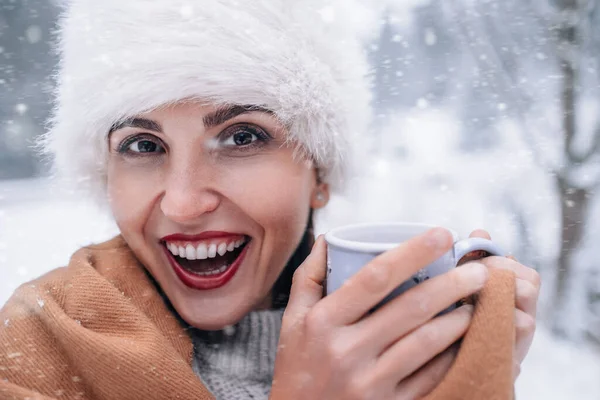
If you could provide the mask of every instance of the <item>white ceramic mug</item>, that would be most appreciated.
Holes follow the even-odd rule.
[[[326,294],[329,295],[339,288],[347,279],[378,255],[396,247],[401,243],[430,229],[436,227],[432,225],[405,223],[377,223],[373,224],[361,224],[344,226],[331,230],[324,235],[327,243],[327,265]],[[450,230],[454,238],[454,245],[448,252],[438,259],[425,267],[390,293],[378,306],[388,301],[429,278],[442,274],[457,266],[458,262],[467,254],[474,251],[484,251],[490,255],[505,256],[506,253],[491,241],[483,238],[472,238],[460,240],[455,232]]]

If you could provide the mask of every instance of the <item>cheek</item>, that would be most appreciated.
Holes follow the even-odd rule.
[[[160,176],[156,168],[143,167],[132,165],[113,156],[108,162],[107,179],[107,188],[111,210],[116,221],[124,231],[129,231],[141,228],[136,225],[142,225],[152,206],[153,199],[158,195]]]
[[[238,174],[233,174],[226,180],[231,183],[228,192],[232,194],[232,200],[245,210],[247,214],[266,228],[284,224],[295,226],[300,224],[303,229],[310,203],[310,197],[314,183],[312,168],[305,163],[293,161],[290,157],[268,162],[259,163]]]

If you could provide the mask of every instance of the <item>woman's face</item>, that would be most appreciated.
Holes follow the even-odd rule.
[[[327,188],[317,183],[315,168],[310,161],[294,155],[294,146],[285,144],[286,128],[268,111],[247,107],[217,108],[192,102],[183,102],[132,118],[115,127],[109,135],[108,190],[112,211],[123,236],[136,255],[158,282],[182,318],[190,324],[202,329],[219,329],[236,322],[251,310],[268,305],[271,288],[299,243],[305,230],[310,209],[325,205],[315,193],[321,189],[327,199]]]

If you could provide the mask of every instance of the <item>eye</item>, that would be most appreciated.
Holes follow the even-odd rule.
[[[236,132],[232,137],[233,141],[237,146],[241,146],[250,144],[255,140],[257,139],[255,135],[249,132]]]
[[[151,141],[147,140],[140,140],[131,144],[128,149],[131,151],[139,153],[151,153],[156,152],[159,147],[157,144]]]
[[[264,142],[269,139],[269,135],[257,127],[247,126],[235,126],[230,129],[224,131],[222,135],[221,144],[228,147],[245,147],[255,145],[257,141]]]
[[[125,140],[119,147],[119,153],[130,153],[138,155],[146,154],[159,153],[164,153],[165,151],[164,147],[161,145],[159,140],[145,136],[135,136]]]

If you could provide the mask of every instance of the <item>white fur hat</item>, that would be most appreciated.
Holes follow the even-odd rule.
[[[370,100],[366,58],[361,42],[367,25],[356,18],[371,18],[368,8],[349,0],[72,0],[67,3],[60,21],[60,58],[55,108],[50,128],[43,140],[44,151],[52,155],[57,174],[105,199],[107,135],[111,126],[122,119],[183,99],[196,98],[215,104],[247,104],[265,106],[290,128],[290,139],[296,139],[317,162],[325,180],[335,188],[341,186],[346,168],[350,140],[364,132],[370,117]]]

